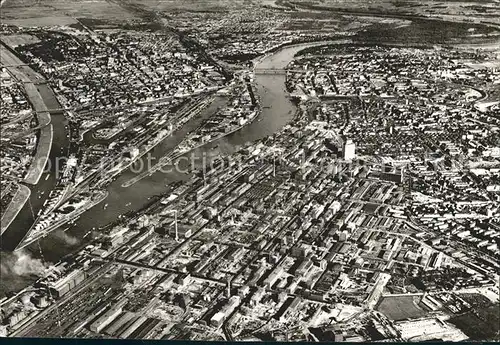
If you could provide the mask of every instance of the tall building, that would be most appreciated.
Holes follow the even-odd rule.
[[[343,156],[344,160],[351,160],[355,158],[356,157],[355,150],[355,143],[350,139],[349,139],[344,143],[343,150]]]
[[[226,284],[226,297],[229,298],[231,297],[231,282],[230,278],[228,278]]]

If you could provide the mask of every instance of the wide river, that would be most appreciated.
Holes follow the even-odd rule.
[[[166,192],[170,183],[188,179],[190,175],[173,171],[168,173],[159,171],[127,187],[121,185],[137,175],[137,171],[129,168],[108,186],[109,195],[105,201],[86,212],[67,230],[60,229],[55,231],[38,243],[25,248],[34,257],[40,257],[40,247],[42,251],[44,260],[54,262],[73,251],[82,244],[82,238],[91,229],[103,226],[117,220],[119,216],[127,212],[140,209],[148,202],[148,198]],[[192,152],[197,158],[206,155],[231,154],[238,146],[261,139],[278,131],[293,118],[297,109],[288,97],[285,87],[285,74],[257,74],[254,79],[263,110],[256,120],[235,133],[199,148]],[[15,263],[18,258],[9,253],[2,252],[2,278],[0,282],[0,296],[3,292],[16,290],[26,285],[35,277],[19,276],[19,272],[29,272],[33,263]],[[187,133],[197,127],[201,121],[216,112],[218,107],[225,104],[225,98],[217,97],[200,116],[193,119],[172,136],[164,140],[149,153],[156,160],[169,153],[183,138]],[[306,47],[323,44],[327,42],[310,43],[287,46],[260,59],[256,64],[256,69],[284,69],[292,61],[295,54]],[[4,236],[2,248],[9,248],[16,244],[33,221],[26,206],[8,231],[11,236]],[[53,121],[55,133],[65,133],[64,121]],[[16,270],[6,269],[5,265],[15,265],[23,264]],[[42,178],[39,189],[48,191]],[[36,197],[37,190],[31,194]],[[54,143],[59,147],[55,137]],[[106,202],[107,208],[103,207]]]

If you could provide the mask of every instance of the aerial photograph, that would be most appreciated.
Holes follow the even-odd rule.
[[[0,7],[0,218],[0,338],[52,338],[109,340],[116,339],[233,342],[500,342],[500,0],[1,0]]]

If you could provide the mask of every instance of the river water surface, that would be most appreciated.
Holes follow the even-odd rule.
[[[82,244],[82,237],[93,228],[98,228],[117,220],[124,213],[140,209],[147,203],[149,198],[167,192],[169,184],[177,181],[190,179],[190,175],[178,172],[173,169],[163,169],[172,171],[167,173],[159,171],[127,187],[121,185],[138,174],[132,169],[128,169],[108,186],[109,195],[105,201],[86,212],[67,230],[58,229],[43,239],[25,249],[34,257],[40,257],[41,247],[44,260],[54,262],[73,251]],[[191,153],[198,157],[205,155],[230,154],[243,144],[256,141],[275,133],[292,120],[297,109],[288,97],[285,87],[285,73],[279,74],[256,74],[255,79],[256,87],[263,111],[254,121],[233,134],[201,147]],[[151,150],[151,156],[158,159],[167,154],[180,143],[187,133],[197,127],[203,119],[207,118],[216,112],[217,108],[227,103],[224,97],[216,97],[214,101],[197,117],[188,122],[183,128]],[[293,59],[295,54],[306,47],[323,44],[325,41],[287,46],[256,61],[256,69],[284,69]],[[10,230],[10,236],[4,236],[2,249],[14,245],[26,231],[33,221],[29,210],[26,206],[13,224],[16,232]],[[32,281],[34,277],[21,277],[13,273],[11,277],[4,272],[0,285],[0,292],[13,291]],[[54,144],[53,151],[61,150],[66,138],[59,138],[62,132],[65,137],[64,120],[53,118],[54,132]],[[45,173],[35,189],[44,190],[46,195],[50,191],[52,176],[45,182]],[[36,198],[38,192],[34,189],[32,197]],[[39,200],[34,200],[38,209]],[[105,202],[107,207],[102,207]]]

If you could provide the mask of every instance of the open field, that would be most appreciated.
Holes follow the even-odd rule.
[[[7,19],[3,19],[6,17],[2,17],[2,23],[10,25],[14,25],[22,27],[37,27],[54,26],[56,25],[61,26],[65,26],[77,23],[75,19],[69,17],[61,16],[44,16],[37,12],[32,14],[32,16],[24,18],[7,17]],[[24,13],[24,15],[30,15],[28,10],[28,13]],[[40,15],[40,17],[37,16]]]
[[[227,0],[209,0],[205,1],[193,0],[182,1],[174,0],[137,0],[131,1],[121,0],[117,1],[95,0],[82,0],[78,1],[64,0],[5,0],[2,7],[1,20],[5,24],[29,27],[58,26],[67,26],[79,23],[79,19],[86,19],[106,22],[110,24],[121,24],[142,21],[139,17],[135,15],[135,11],[143,9],[150,11],[166,13],[184,11],[218,11],[242,8],[244,4],[248,6],[249,2],[242,0],[231,1]],[[254,2],[260,4],[260,0]]]
[[[451,22],[444,26],[439,21],[421,20],[417,20],[408,25],[396,27],[382,22],[369,27],[358,35],[359,39],[372,42],[400,42],[402,38],[409,44],[416,44],[425,42],[427,44],[445,44],[450,45],[456,43],[462,44],[466,42],[475,43],[479,43],[497,42],[500,30],[482,25],[470,23],[461,23]],[[478,33],[483,36],[477,36]]]
[[[27,34],[15,34],[13,35],[1,35],[0,39],[4,42],[9,46],[14,48],[18,46],[23,45],[32,44],[40,42],[40,40],[35,36]]]
[[[226,11],[230,9],[240,9],[251,4],[260,4],[264,2],[260,0],[253,1],[237,0],[185,0],[181,1],[175,0],[136,0],[130,1],[149,10],[153,10],[169,12],[182,11]]]
[[[399,296],[397,297],[383,297],[376,309],[391,319],[396,321],[405,319],[425,316],[428,313],[414,304],[417,303],[420,298],[419,296]]]
[[[313,6],[323,8],[370,12],[371,11],[384,13],[399,13],[410,14],[429,17],[440,18],[452,21],[463,21],[480,22],[496,24],[500,24],[500,16],[498,16],[498,1],[494,0],[458,0],[446,1],[424,0],[406,0],[402,1],[380,0],[278,0],[277,4],[284,5]]]
[[[85,17],[96,19],[114,20],[123,22],[136,19],[133,15],[118,5],[104,0],[86,0],[80,1],[58,0],[49,1],[47,0],[6,0],[3,6],[1,15],[2,23],[6,24],[29,27],[35,27],[65,25],[69,25],[78,23],[77,18]]]
[[[474,313],[470,312],[460,316],[450,319],[449,322],[453,323],[473,340],[479,340],[483,341],[488,340],[493,340],[500,341],[500,331],[499,327],[500,323],[500,305],[496,304],[484,309],[478,309],[478,313],[476,316]]]

